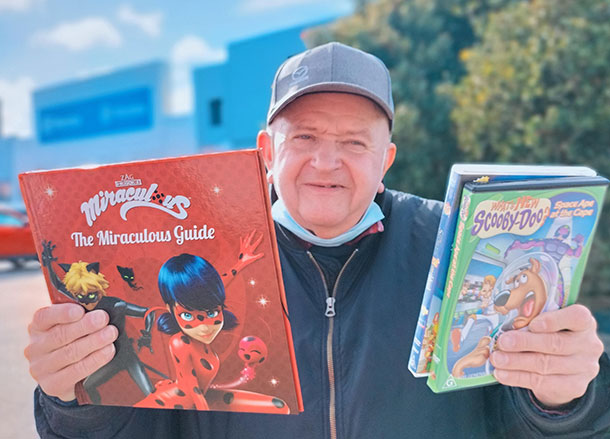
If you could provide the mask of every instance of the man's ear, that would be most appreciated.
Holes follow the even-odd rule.
[[[390,143],[386,151],[384,159],[384,167],[383,169],[382,180],[385,175],[394,162],[395,160],[397,147],[394,143]],[[381,181],[377,192],[382,193],[385,188],[383,181]]]
[[[390,143],[386,151],[384,166],[384,170],[383,175],[385,176],[386,173],[392,165],[394,163],[396,155],[397,148],[395,144],[394,143]]]
[[[273,163],[273,146],[272,139],[269,133],[265,130],[260,130],[257,136],[257,148],[261,151],[266,167],[268,171],[268,182],[273,184],[271,171]]]

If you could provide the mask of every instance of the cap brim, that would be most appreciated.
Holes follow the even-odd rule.
[[[384,112],[390,121],[393,122],[393,112],[383,100],[376,95],[365,89],[349,83],[333,82],[323,82],[304,87],[292,94],[288,93],[286,97],[277,103],[269,112],[267,116],[267,124],[269,125],[273,120],[285,107],[298,98],[306,94],[321,92],[331,92],[348,93],[362,96],[368,98],[377,104]]]

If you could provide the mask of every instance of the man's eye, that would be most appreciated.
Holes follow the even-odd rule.
[[[82,294],[78,294],[77,297],[78,299],[82,299],[84,296]]]
[[[344,142],[344,145],[348,150],[356,152],[362,151],[366,149],[367,147],[365,143],[359,140],[351,140]]]
[[[313,136],[308,134],[300,134],[296,136],[295,135],[295,139],[300,140],[312,140],[313,138]]]
[[[208,311],[207,313],[207,317],[209,318],[213,318],[219,315],[219,311],[217,310],[213,310],[215,311]]]
[[[94,293],[90,293],[88,296],[89,299],[91,299],[95,298],[95,294]]]
[[[185,321],[192,321],[194,317],[193,316],[193,315],[187,312],[183,312],[179,314],[180,318]]]

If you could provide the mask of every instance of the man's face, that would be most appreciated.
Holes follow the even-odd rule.
[[[259,133],[258,143],[272,176],[270,180],[292,216],[300,225],[323,238],[330,238],[340,235],[358,223],[378,191],[383,190],[382,178],[394,160],[396,147],[391,143],[387,118],[375,104],[366,98],[346,93],[317,93],[302,96],[285,108],[276,118],[270,126],[271,135],[264,132]]]

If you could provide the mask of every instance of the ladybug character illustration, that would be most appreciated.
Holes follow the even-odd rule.
[[[261,258],[264,254],[254,254],[255,249],[261,241],[262,237],[253,242],[254,232],[240,242],[241,246],[238,261],[230,271],[221,276],[212,265],[202,257],[185,253],[171,258],[161,267],[158,279],[159,290],[168,311],[159,317],[158,324],[159,330],[172,336],[168,344],[176,375],[174,379],[161,381],[156,384],[154,392],[138,403],[135,407],[236,411],[248,411],[287,414],[290,410],[284,401],[276,397],[233,388],[254,378],[254,367],[250,362],[261,363],[266,356],[267,348],[260,338],[250,336],[244,338],[240,344],[241,357],[246,363],[239,378],[232,383],[222,384],[213,383],[222,363],[211,345],[221,331],[235,328],[238,324],[236,316],[225,307],[225,287],[245,266]]]

